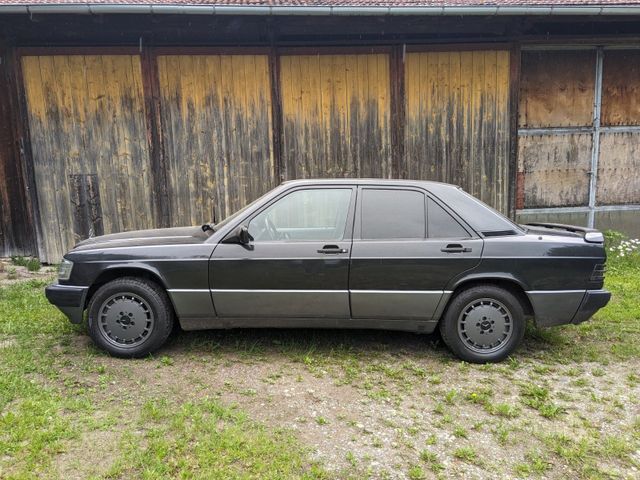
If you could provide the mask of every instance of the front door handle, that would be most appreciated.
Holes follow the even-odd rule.
[[[325,254],[334,254],[347,253],[349,249],[340,248],[339,246],[335,245],[326,245],[322,248],[317,250],[318,253]]]
[[[448,253],[467,253],[472,251],[472,248],[466,247],[464,247],[460,244],[448,244],[446,247],[441,249],[441,252]]]

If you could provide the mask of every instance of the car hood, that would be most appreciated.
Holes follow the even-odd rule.
[[[209,236],[198,226],[190,226],[188,227],[181,227],[132,231],[94,237],[81,241],[74,247],[74,251],[90,250],[97,249],[130,247],[135,246],[170,245],[183,244],[194,244],[203,243]]]

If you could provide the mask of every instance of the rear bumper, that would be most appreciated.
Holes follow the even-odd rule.
[[[571,322],[574,324],[582,323],[590,318],[600,309],[607,305],[611,297],[611,293],[606,290],[587,290],[579,307]]]
[[[538,326],[546,327],[572,323],[576,324],[586,321],[598,310],[607,304],[611,296],[610,292],[603,290],[555,290],[553,291],[531,291],[527,292],[534,311],[535,321]]]
[[[86,296],[89,288],[76,286],[54,284],[45,287],[45,295],[49,302],[59,308],[69,319],[73,323],[78,324],[82,322]]]

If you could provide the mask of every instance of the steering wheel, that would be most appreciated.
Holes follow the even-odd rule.
[[[265,228],[269,235],[272,240],[278,240],[280,236],[275,226],[268,216],[265,216],[265,218],[264,222]]]

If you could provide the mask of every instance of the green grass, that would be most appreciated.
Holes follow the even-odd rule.
[[[551,463],[539,453],[535,452],[530,452],[525,455],[525,461],[515,465],[515,472],[521,477],[528,477],[533,476],[542,477],[551,467]]]
[[[86,398],[66,395],[62,388],[58,388],[59,373],[47,359],[52,346],[64,336],[72,333],[73,329],[45,300],[41,290],[45,283],[32,281],[0,289],[0,339],[4,339],[5,344],[0,350],[0,446],[0,452],[9,457],[18,477],[29,472],[40,472],[46,470],[52,456],[61,446],[64,441],[77,437],[80,431],[73,418],[82,418],[92,414],[93,408]],[[0,473],[5,461],[0,460]]]
[[[456,361],[436,338],[400,333],[356,331],[262,331],[250,330],[176,335],[172,348],[144,361],[155,374],[190,374],[179,370],[188,356],[195,363],[219,365],[268,363],[273,358],[291,367],[267,369],[260,383],[275,389],[288,380],[305,389],[303,382],[326,381],[355,390],[363,403],[403,409],[412,421],[404,427],[388,425],[398,433],[393,451],[398,463],[391,468],[413,479],[447,474],[450,467],[488,469],[498,464],[469,446],[480,436],[494,448],[518,452],[500,474],[506,477],[539,477],[565,475],[575,478],[616,477],[606,470],[611,464],[622,472],[639,465],[634,453],[640,446],[640,417],[617,425],[617,433],[606,433],[590,415],[590,410],[614,424],[619,413],[637,410],[639,375],[632,367],[640,354],[640,257],[609,257],[606,286],[614,294],[611,303],[585,324],[548,329],[528,328],[524,346],[503,364],[479,366]],[[72,325],[43,296],[44,281],[30,281],[0,288],[0,478],[55,477],[56,460],[93,433],[115,431],[114,454],[102,478],[363,478],[382,474],[367,471],[368,457],[357,452],[358,442],[340,456],[347,470],[328,474],[291,432],[258,422],[236,406],[200,393],[208,379],[195,380],[186,396],[170,391],[150,397],[108,400],[117,380],[113,364],[102,361],[109,358],[86,342],[84,328]],[[352,428],[357,422],[338,415],[325,417],[314,414],[300,421],[304,428],[315,428],[330,436],[337,428]],[[268,408],[277,409],[279,397],[264,398],[232,377],[218,386],[219,392],[237,392],[236,401],[257,397]],[[613,363],[623,372],[619,383],[629,394],[602,391]],[[390,447],[375,428],[363,442],[382,454]],[[587,411],[576,408],[566,389],[586,401]],[[553,381],[562,377],[564,387]]]
[[[563,408],[555,404],[551,401],[551,396],[549,390],[545,387],[530,383],[526,383],[521,386],[521,401],[526,405],[537,410],[544,418],[554,418],[564,412]]]
[[[253,421],[238,409],[223,406],[214,399],[176,403],[181,399],[159,398],[139,406],[108,402],[95,393],[97,387],[88,388],[67,379],[60,367],[59,356],[62,351],[73,352],[73,365],[107,380],[101,388],[111,387],[107,369],[97,363],[96,351],[92,348],[74,351],[70,345],[73,338],[83,334],[81,328],[74,326],[44,299],[43,291],[46,281],[29,281],[0,289],[0,477],[20,479],[56,476],[51,470],[53,459],[82,440],[83,435],[96,429],[113,429],[124,409],[132,423],[123,429],[114,459],[106,478],[292,478],[327,478],[320,466],[308,460],[307,452],[288,431],[270,428]],[[156,365],[169,368],[174,363],[169,356],[161,356]],[[99,455],[87,445],[86,456]]]
[[[590,361],[605,364],[614,360],[627,360],[640,357],[640,301],[638,292],[640,292],[640,255],[620,257],[610,253],[607,262],[607,269],[605,287],[612,292],[612,299],[606,307],[597,312],[593,319],[576,326],[572,325],[545,329],[528,326],[526,342],[526,348],[522,350],[525,355],[538,350],[547,362],[563,365],[572,362]]]
[[[283,430],[271,430],[251,420],[243,413],[232,407],[225,407],[214,399],[205,399],[197,402],[187,402],[180,405],[162,403],[156,406],[152,400],[143,411],[137,428],[142,434],[130,432],[123,436],[120,447],[123,453],[107,474],[107,477],[156,479],[171,478],[254,478],[258,479],[267,478],[315,479],[328,477],[320,467],[306,459],[305,453],[291,433]]]
[[[36,272],[35,271],[40,271],[41,265],[40,261],[36,258],[30,257],[16,256],[11,257],[11,261],[14,265],[27,267],[28,271]]]
[[[453,456],[458,459],[472,464],[481,464],[480,459],[473,447],[465,446],[466,447],[461,447],[454,449]]]

